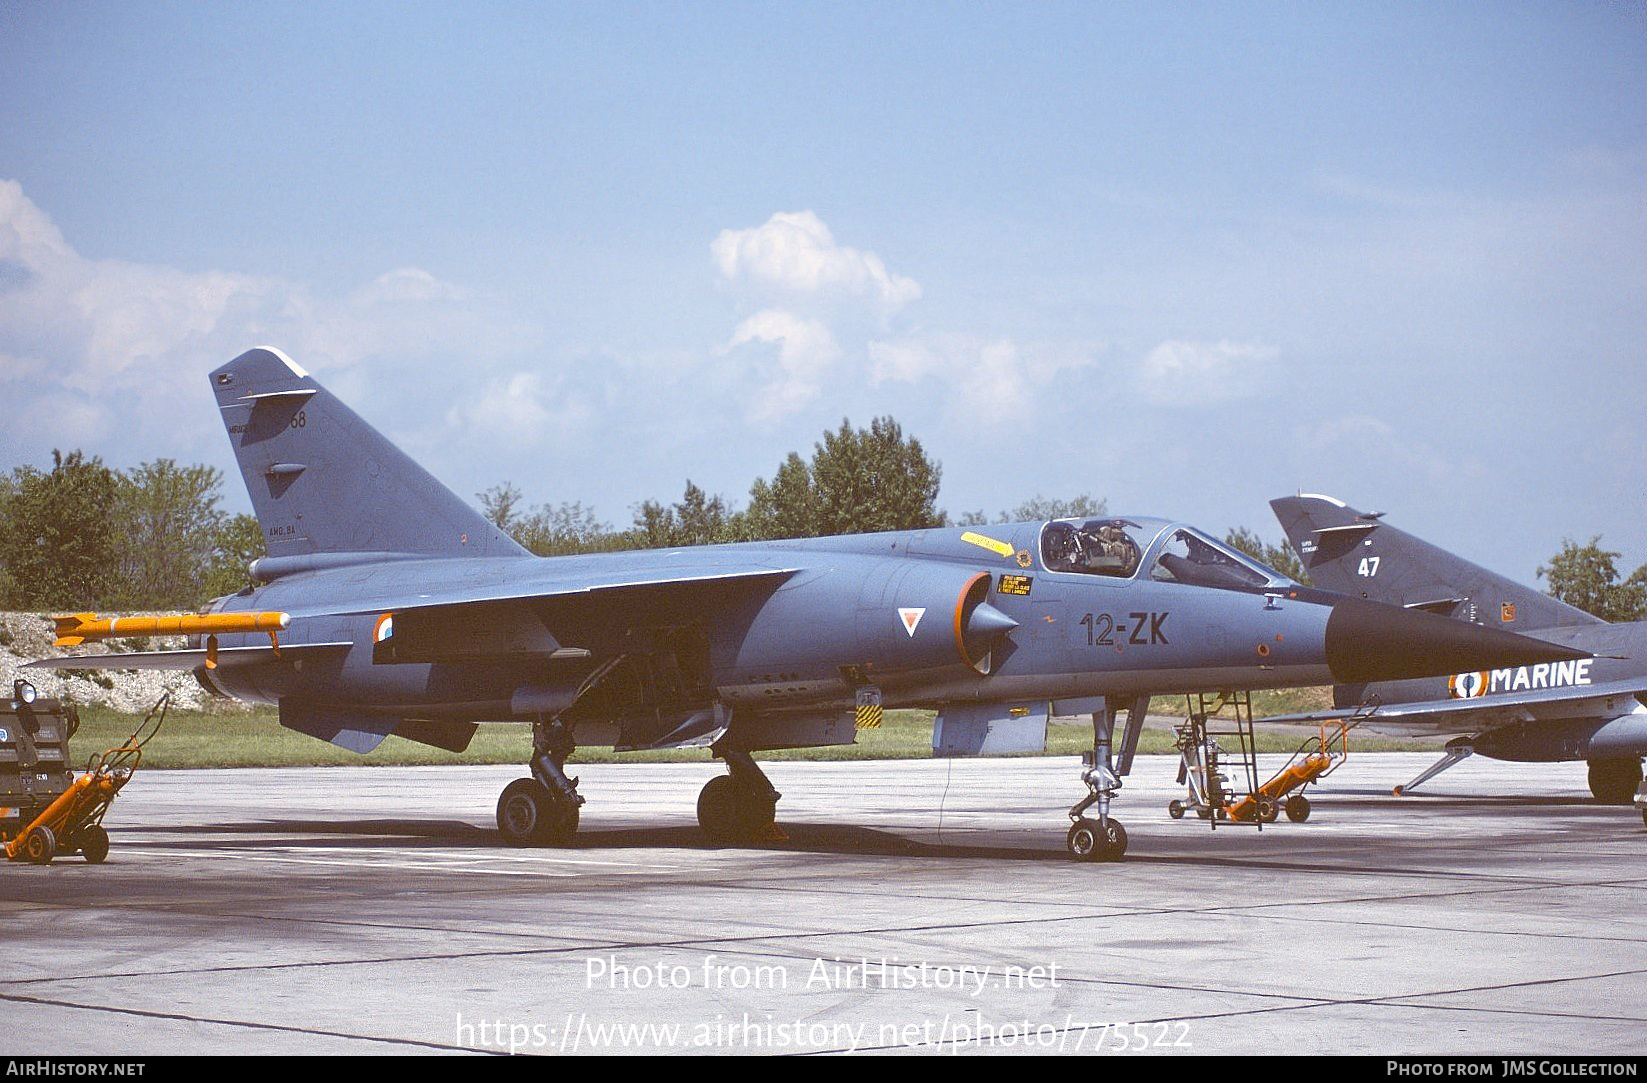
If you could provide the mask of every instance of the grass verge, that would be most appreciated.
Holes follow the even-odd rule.
[[[144,768],[268,767],[465,764],[525,764],[531,749],[530,723],[495,723],[481,726],[469,749],[459,755],[390,735],[373,753],[362,756],[279,726],[274,709],[260,708],[249,711],[170,711],[158,736],[144,749]],[[930,758],[933,712],[892,709],[879,729],[860,731],[855,745],[758,753],[757,759],[811,761]],[[107,748],[118,747],[137,727],[143,717],[101,708],[81,708],[81,727],[70,744],[80,765]],[[705,748],[621,753],[594,747],[577,749],[572,763],[633,762],[703,762],[712,757]],[[1090,748],[1093,734],[1088,723],[1056,722],[1049,727],[1046,755],[1075,756]],[[1322,706],[1318,689],[1254,695],[1254,710],[1262,717]],[[1314,731],[1304,728],[1267,731],[1261,727],[1258,736],[1260,753],[1291,753]],[[1350,751],[1433,750],[1436,741],[1391,739],[1351,734]],[[1141,735],[1140,754],[1174,754],[1172,732],[1153,723]],[[1160,697],[1151,706],[1164,720],[1184,713],[1182,697]]]

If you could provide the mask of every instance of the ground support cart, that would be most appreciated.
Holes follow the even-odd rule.
[[[129,739],[119,748],[108,750],[88,763],[86,774],[67,783],[32,819],[18,815],[16,832],[5,836],[5,857],[44,865],[60,854],[80,853],[88,863],[101,863],[109,851],[109,836],[101,823],[114,798],[130,779],[140,761],[143,747],[158,731],[170,702],[169,692],[158,701]],[[42,716],[33,712],[31,703],[30,710],[37,724]],[[67,761],[66,736],[61,751]]]
[[[1336,722],[1322,725],[1318,735],[1307,739],[1279,771],[1260,785],[1250,696],[1248,692],[1216,694],[1201,693],[1189,695],[1186,722],[1175,729],[1180,760],[1179,782],[1187,787],[1187,800],[1172,800],[1167,809],[1175,820],[1191,810],[1214,826],[1223,821],[1261,826],[1275,821],[1283,810],[1296,823],[1309,818],[1310,804],[1302,791],[1337,767],[1347,755],[1346,725]]]
[[[22,680],[14,682],[10,697],[0,699],[0,842],[7,843],[7,853],[33,822],[74,784],[68,743],[79,725],[74,708],[56,699],[38,696],[32,685]]]

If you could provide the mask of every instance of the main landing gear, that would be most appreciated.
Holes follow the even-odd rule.
[[[1636,789],[1644,781],[1640,756],[1614,759],[1593,759],[1588,761],[1588,783],[1593,796],[1598,803],[1610,805],[1631,805]]]
[[[565,844],[575,835],[584,798],[577,792],[578,779],[565,776],[564,765],[575,747],[571,733],[556,721],[540,721],[534,724],[534,748],[530,766],[532,777],[516,780],[506,787],[498,802],[496,822],[506,843],[517,846]]]
[[[727,763],[729,773],[711,779],[702,789],[697,804],[697,815],[701,828],[714,841],[722,843],[742,843],[770,840],[777,836],[775,808],[780,795],[747,751],[717,742],[710,750]]]
[[[564,767],[575,746],[570,730],[556,721],[540,721],[534,724],[534,752],[530,763],[531,777],[514,780],[505,788],[497,804],[497,825],[505,841],[514,846],[555,845],[568,843],[577,831],[583,797],[578,791],[578,779],[567,777]],[[697,804],[698,821],[706,834],[715,842],[732,844],[765,841],[781,837],[775,826],[775,808],[780,795],[747,751],[718,742],[711,750],[728,764],[728,773],[711,779],[702,789]]]

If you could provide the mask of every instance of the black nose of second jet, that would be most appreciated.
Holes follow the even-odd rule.
[[[1337,683],[1358,683],[1439,675],[1577,659],[1591,656],[1585,652],[1521,635],[1416,610],[1405,609],[1346,596],[1335,602],[1325,630],[1325,654],[1328,665]]]

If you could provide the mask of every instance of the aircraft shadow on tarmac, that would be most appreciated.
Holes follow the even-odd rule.
[[[936,832],[932,842],[917,841],[895,833],[852,825],[778,824],[779,837],[750,844],[730,845],[709,840],[697,826],[602,829],[585,825],[569,843],[555,847],[516,847],[506,844],[494,829],[454,820],[369,819],[350,821],[324,820],[261,820],[181,827],[157,825],[119,828],[117,833],[135,837],[147,834],[189,837],[188,846],[233,850],[246,849],[248,835],[287,847],[366,849],[421,849],[481,848],[532,854],[580,853],[634,849],[673,849],[703,851],[734,849],[869,856],[924,856],[1069,862],[1069,855],[1061,848],[1041,848],[944,843]]]
[[[1623,806],[1601,805],[1590,796],[1575,794],[1567,796],[1493,795],[1450,793],[1442,791],[1417,793],[1394,797],[1387,788],[1343,788],[1333,790],[1330,807],[1363,808],[1375,805],[1386,805],[1391,807],[1433,810],[1448,808],[1464,811],[1477,810],[1488,807],[1496,809],[1527,807],[1617,809]]]
[[[566,846],[521,849],[507,845],[493,828],[464,821],[381,818],[354,820],[277,819],[188,826],[142,826],[117,829],[135,840],[145,835],[189,836],[189,847],[241,851],[261,840],[286,848],[357,851],[478,849],[550,856],[665,849],[707,852],[730,849],[821,855],[1068,863],[1070,857],[1049,838],[1046,846],[984,845],[976,841],[977,831],[953,831],[954,842],[946,842],[942,833],[928,831],[924,840],[862,826],[807,823],[778,824],[779,837],[757,843],[731,846],[708,839],[696,825],[602,828],[588,824]],[[1219,853],[1237,840],[1254,841],[1251,825],[1224,824],[1214,830],[1195,822],[1171,830],[1172,852],[1128,856],[1127,863],[1251,866],[1276,861],[1279,866],[1304,871],[1314,863],[1299,864],[1298,843],[1304,842],[1317,860],[1322,846],[1334,851],[1355,851],[1360,836],[1326,835],[1305,824],[1279,824],[1264,828],[1263,835],[1285,834],[1290,844],[1265,856],[1244,845],[1240,851]],[[1340,791],[1319,809],[1322,814],[1401,808],[1475,817],[1500,815],[1509,809],[1593,811],[1597,817],[1635,811],[1597,805],[1589,797],[1444,795],[1397,799],[1378,789]],[[1417,844],[1432,846],[1445,837],[1431,828],[1411,837],[1378,839],[1393,854]],[[1330,858],[1319,867],[1345,871],[1338,859]],[[1640,828],[1640,819],[1630,816],[1619,821]],[[1184,845],[1195,846],[1195,853],[1183,852]]]

